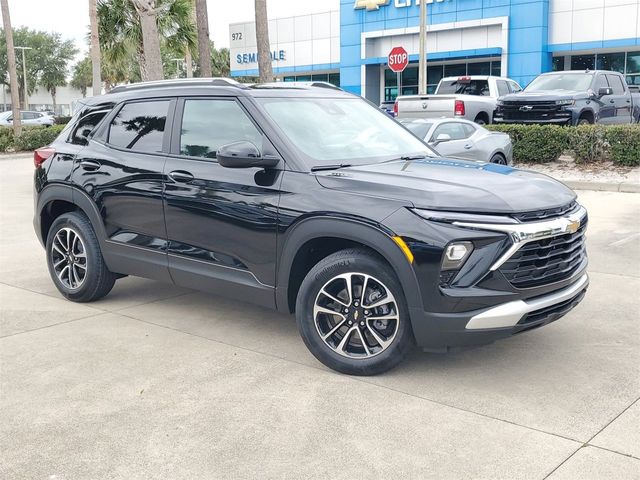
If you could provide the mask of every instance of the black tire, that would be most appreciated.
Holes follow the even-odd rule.
[[[364,249],[354,248],[340,251],[330,255],[322,260],[311,269],[301,284],[296,303],[296,319],[299,331],[307,347],[318,360],[330,368],[339,372],[352,375],[375,375],[389,370],[398,365],[412,349],[414,342],[407,306],[401,286],[393,270],[381,259],[373,253]],[[339,354],[337,348],[331,346],[322,339],[314,314],[314,309],[317,300],[331,298],[319,292],[336,280],[336,276],[354,274],[354,283],[367,278],[366,294],[368,305],[374,305],[382,299],[391,299],[390,303],[366,311],[364,304],[358,305],[363,285],[353,287],[354,297],[346,301],[345,309],[330,300],[342,313],[327,316],[329,322],[336,321],[327,327],[330,331],[342,321],[355,321],[355,325],[349,326],[345,324],[329,340],[337,343],[349,334],[345,347],[357,349],[359,345],[363,353],[361,357],[345,356],[349,353]],[[385,315],[394,315],[398,320],[374,320]],[[387,294],[376,297],[383,290],[388,290]],[[347,315],[344,311],[349,307],[353,310]],[[373,328],[378,335],[377,341],[373,334]],[[392,336],[384,332],[395,332]],[[381,339],[388,344],[384,347]],[[386,323],[386,327],[380,327]]]
[[[475,118],[474,122],[479,125],[484,126],[482,125],[486,125],[489,123],[487,119],[484,115],[480,114]]]
[[[97,237],[89,220],[82,212],[70,212],[62,215],[54,221],[47,236],[46,249],[47,263],[51,277],[56,287],[64,297],[75,302],[90,302],[100,299],[109,293],[113,287],[117,276],[108,270],[103,258]],[[60,251],[68,253],[69,249],[65,249],[64,240],[61,244],[55,236],[59,235],[68,239],[69,231],[76,235],[81,242],[75,242],[76,251],[72,246],[71,255],[65,255]],[[70,280],[69,267],[76,272]],[[67,266],[66,275],[60,270]],[[56,266],[62,260],[62,267]],[[85,276],[80,278],[83,270]],[[80,268],[84,264],[84,269]]]
[[[594,123],[588,118],[586,117],[581,117],[578,121],[577,125],[590,125]]]
[[[505,156],[500,153],[495,153],[489,162],[502,165],[507,165],[507,161],[505,157]]]

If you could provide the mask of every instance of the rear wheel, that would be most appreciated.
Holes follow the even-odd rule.
[[[363,249],[347,249],[328,256],[311,269],[301,285],[296,306],[296,318],[299,330],[304,342],[317,359],[329,367],[343,373],[355,375],[372,375],[386,371],[394,367],[402,361],[413,345],[413,339],[406,303],[400,284],[391,268],[377,256]]]
[[[484,125],[488,124],[488,120],[484,114],[480,114],[475,118],[474,122],[479,125]]]
[[[507,165],[507,161],[505,157],[505,156],[500,153],[495,153],[489,162],[502,165]]]
[[[108,294],[112,288],[117,277],[111,272],[107,268],[101,253],[99,243],[89,220],[83,213],[71,212],[62,215],[54,221],[49,231],[46,244],[48,268],[53,282],[62,295],[70,300],[78,302],[89,302],[97,300]]]

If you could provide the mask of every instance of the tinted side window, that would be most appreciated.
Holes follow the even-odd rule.
[[[497,80],[498,95],[501,96],[509,94],[509,89],[506,81],[501,80]]]
[[[596,79],[595,89],[596,93],[601,88],[606,88],[610,86],[605,75],[598,75]]]
[[[142,152],[162,152],[163,137],[170,100],[161,100],[159,101],[148,101],[125,104],[111,122],[108,139],[108,143],[117,147]]]
[[[512,93],[516,93],[522,91],[522,89],[516,82],[510,81],[508,83],[511,91]]]
[[[610,85],[613,89],[613,94],[616,95],[621,95],[625,93],[624,85],[623,85],[621,77],[614,75],[606,75]]]
[[[88,137],[105,116],[110,112],[110,109],[103,109],[97,111],[85,113],[78,121],[74,127],[69,137],[68,142],[78,145],[86,145],[88,142]]]
[[[455,80],[453,81],[442,81],[439,85],[438,90],[438,94],[462,94],[484,96],[490,95],[488,81],[486,80]]]
[[[432,137],[431,141],[435,141],[440,134],[446,134],[450,136],[451,140],[461,140],[467,138],[469,135],[464,127],[466,126],[464,124],[453,122],[442,123],[439,127],[437,127]]]
[[[217,150],[223,145],[239,141],[249,141],[261,150],[262,146],[262,135],[238,103],[234,100],[212,99],[186,99],[184,105],[184,109],[181,129],[180,146],[180,152],[184,155],[209,158],[215,158]]]

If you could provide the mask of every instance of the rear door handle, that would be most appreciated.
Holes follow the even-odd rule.
[[[173,171],[168,174],[169,177],[174,181],[180,183],[187,183],[193,180],[194,176],[190,173],[186,171],[176,170],[178,171]]]
[[[471,144],[466,144],[465,146],[464,144],[464,149],[468,150],[472,148],[474,146]]]
[[[610,103],[614,104],[612,103],[615,103],[615,100],[611,99],[610,102]]]
[[[102,165],[98,162],[93,160],[81,160],[80,163],[80,167],[85,170],[90,171],[94,171],[98,170],[101,166]]]

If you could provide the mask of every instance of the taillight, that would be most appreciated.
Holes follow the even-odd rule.
[[[396,100],[393,107],[393,113],[394,117],[397,117],[398,115],[398,101]]]
[[[55,149],[50,147],[45,147],[34,150],[34,164],[35,168],[39,168],[43,163],[46,160],[50,157],[55,154]]]
[[[454,113],[454,115],[459,116],[464,116],[465,114],[465,106],[464,101],[460,100],[455,100]]]

